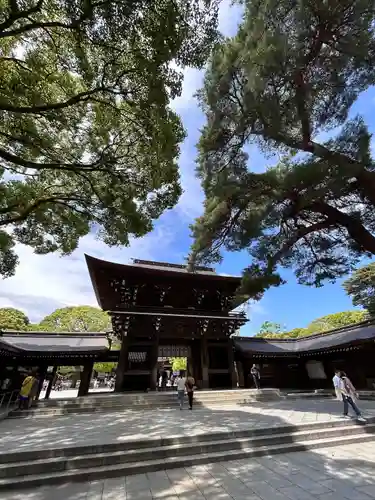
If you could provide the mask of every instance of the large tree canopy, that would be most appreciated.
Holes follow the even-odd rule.
[[[375,263],[371,263],[358,269],[343,283],[344,289],[351,298],[355,306],[361,306],[368,310],[371,316],[375,316]]]
[[[170,99],[180,94],[182,76],[176,68],[186,65],[200,67],[206,59],[217,34],[217,0],[0,0],[0,275],[9,276],[14,273],[17,259],[13,246],[17,242],[32,246],[38,254],[57,251],[68,254],[76,248],[80,237],[92,230],[109,245],[128,244],[129,235],[140,236],[151,230],[153,220],[176,203],[180,194],[177,160],[184,131],[178,116],[168,107]]]
[[[25,313],[17,309],[13,308],[0,308],[0,330],[7,330],[26,331],[28,328],[29,320]]]
[[[41,331],[62,332],[103,332],[111,330],[111,324],[110,319],[107,313],[95,307],[87,306],[76,306],[58,309],[43,319],[38,326]]]
[[[374,0],[293,1],[287,0],[248,0],[244,3],[244,16],[237,35],[218,46],[212,57],[200,95],[200,100],[207,119],[199,144],[198,170],[206,196],[205,212],[192,229],[195,239],[189,263],[220,261],[222,248],[232,251],[248,249],[252,261],[244,276],[243,293],[258,299],[267,288],[282,283],[277,266],[293,268],[299,283],[320,286],[324,280],[332,281],[350,271],[364,254],[375,254],[375,170],[370,148],[371,136],[361,116],[348,118],[349,110],[360,94],[375,82]],[[256,143],[264,152],[279,155],[278,165],[262,173],[250,171],[247,164],[249,143]]]

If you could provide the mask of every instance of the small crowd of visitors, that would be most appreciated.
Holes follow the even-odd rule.
[[[185,395],[186,393],[188,397],[189,410],[193,410],[193,401],[195,386],[195,379],[190,375],[186,375],[184,371],[180,371],[180,376],[176,380],[177,388],[177,392],[180,410],[183,410]]]
[[[164,391],[170,388],[172,388],[176,386],[177,380],[180,376],[180,372],[172,372],[171,370],[165,369],[167,370],[162,370],[158,372],[157,381],[158,390],[160,391]]]
[[[349,406],[353,410],[358,420],[362,421],[366,421],[363,417],[357,403],[358,395],[356,390],[349,378],[344,371],[339,370],[335,370],[335,374],[332,380],[337,399],[343,402],[343,413],[344,417],[349,418]],[[177,393],[180,410],[183,410],[185,397],[186,394],[188,398],[189,411],[193,409],[194,392],[196,388],[194,376],[181,370],[178,376],[174,378],[174,383],[177,387]],[[39,387],[39,380],[37,371],[33,371],[24,378],[19,393],[19,409],[21,410],[30,408],[33,402],[37,398]],[[260,389],[260,371],[257,365],[254,364],[251,369],[250,374],[253,380],[255,389]]]

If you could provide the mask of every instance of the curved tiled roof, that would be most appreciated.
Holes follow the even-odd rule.
[[[39,353],[43,352],[50,353],[93,353],[106,352],[108,349],[108,341],[105,333],[55,333],[25,332],[7,331],[0,334],[0,349],[4,349],[9,351],[23,353]]]
[[[294,339],[286,339],[251,337],[234,337],[233,340],[235,348],[239,352],[269,355],[298,355],[298,354],[324,350],[328,350],[354,343],[358,343],[375,339],[375,321],[367,321],[327,332]]]

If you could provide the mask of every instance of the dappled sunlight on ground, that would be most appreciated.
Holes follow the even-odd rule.
[[[175,469],[87,483],[68,484],[55,487],[44,487],[30,491],[14,492],[2,495],[2,500],[146,500],[150,499],[179,500],[338,500],[369,500],[375,498],[375,441],[364,444],[355,444],[304,452],[285,454],[195,466],[184,469]]]
[[[114,413],[104,412],[34,418],[10,419],[0,422],[0,454],[12,451],[27,451],[38,449],[91,445],[148,439],[201,434],[265,428],[286,425],[335,420],[341,418],[342,404],[335,400],[295,400],[281,402],[259,403],[247,406],[225,406],[221,409],[198,408],[191,412],[187,410],[179,411],[177,407],[169,410],[159,409],[138,411],[126,410]],[[360,402],[366,415],[375,416],[375,402]]]

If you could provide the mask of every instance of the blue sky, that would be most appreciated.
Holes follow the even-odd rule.
[[[84,260],[84,252],[106,260],[127,263],[134,258],[182,263],[188,253],[191,242],[189,224],[202,213],[203,196],[195,172],[196,145],[204,119],[194,98],[195,91],[201,86],[203,74],[196,70],[186,69],[182,95],[173,102],[173,108],[180,114],[188,135],[181,149],[180,166],[182,184],[184,192],[177,206],[164,214],[155,224],[154,230],[144,238],[132,241],[129,248],[109,248],[91,234],[82,239],[79,247],[71,256],[63,258],[55,254],[40,256],[34,255],[31,249],[21,245],[16,246],[21,260],[15,276],[0,283],[0,307],[15,307],[23,310],[32,321],[38,321],[58,307],[84,304],[97,305]],[[277,322],[289,329],[306,326],[312,320],[320,316],[353,308],[350,299],[345,295],[340,282],[317,289],[298,285],[292,272],[286,271],[282,274],[289,284],[268,291],[260,302],[250,305],[248,313],[250,321],[240,333],[250,335],[256,333],[264,321]],[[230,7],[230,0],[226,0],[221,3],[220,16],[220,29],[227,36],[234,35],[241,17],[240,7]],[[249,264],[249,258],[246,252],[233,254],[225,253],[223,263],[215,269],[220,273],[240,275],[243,268]],[[369,89],[358,101],[353,109],[353,114],[362,114],[371,129],[375,129],[375,121],[372,117],[375,101],[375,89]],[[248,168],[259,171],[272,164],[272,160],[267,160],[253,147]]]

